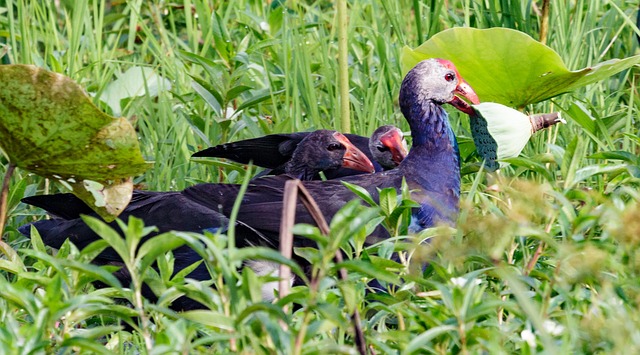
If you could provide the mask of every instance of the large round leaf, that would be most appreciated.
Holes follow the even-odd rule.
[[[456,66],[462,76],[474,89],[481,100],[501,103],[508,106],[521,108],[526,105],[542,101],[608,77],[640,62],[640,55],[620,60],[610,60],[591,67],[570,71],[556,52],[525,34],[519,31],[503,28],[480,29],[466,28],[453,28],[439,33],[414,50],[404,46],[401,59],[403,73],[407,72],[422,60],[436,57],[451,60]]]
[[[124,118],[114,118],[100,111],[91,101],[82,88],[68,77],[32,66],[20,65],[6,65],[0,68],[0,146],[13,164],[43,176],[59,180],[73,188],[74,192],[104,217],[118,213],[129,201],[132,188],[129,177],[143,172],[148,167],[140,152],[136,133],[131,124]]]

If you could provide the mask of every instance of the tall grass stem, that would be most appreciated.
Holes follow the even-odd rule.
[[[8,207],[7,203],[9,191],[9,185],[11,178],[16,166],[13,163],[9,163],[3,180],[2,189],[0,193],[0,240],[1,242],[4,229],[8,212]]]
[[[338,51],[339,73],[339,93],[341,130],[345,133],[351,133],[350,111],[349,88],[348,46],[348,30],[347,0],[337,0],[338,26]]]
[[[544,44],[546,44],[547,40],[547,36],[549,24],[549,22],[550,0],[543,0],[541,19],[540,28],[540,42]]]

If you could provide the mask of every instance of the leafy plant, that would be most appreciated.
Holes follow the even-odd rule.
[[[0,92],[0,141],[10,164],[58,181],[68,188],[106,219],[114,218],[129,203],[133,186],[129,177],[143,172],[147,166],[140,153],[137,138],[131,124],[124,118],[116,119],[103,113],[93,105],[82,89],[68,77],[31,66],[17,65],[0,66],[0,79],[4,84]],[[3,201],[5,201],[7,192],[3,190]],[[1,207],[4,212],[7,205],[3,202]],[[1,213],[2,218],[7,214]]]

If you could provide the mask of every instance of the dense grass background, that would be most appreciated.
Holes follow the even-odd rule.
[[[227,251],[227,238],[179,234],[162,237],[182,239],[200,250],[211,270],[212,282],[198,283],[171,274],[172,256],[160,257],[160,272],[143,268],[150,259],[128,260],[140,270],[133,285],[118,285],[106,271],[88,264],[107,241],[81,251],[68,244],[56,254],[39,243],[20,236],[15,227],[41,217],[42,212],[18,203],[23,196],[58,190],[36,176],[18,170],[11,179],[10,217],[3,239],[9,243],[0,262],[0,345],[5,353],[140,353],[318,353],[355,353],[348,313],[357,306],[363,316],[364,334],[375,353],[533,353],[633,353],[640,350],[640,214],[638,186],[640,167],[638,67],[599,83],[525,109],[529,112],[561,110],[569,122],[537,134],[511,166],[494,175],[478,171],[466,117],[449,112],[463,153],[463,208],[457,230],[430,230],[415,238],[404,238],[402,224],[397,230],[398,240],[407,240],[408,259],[431,263],[422,274],[374,257],[390,255],[393,240],[363,252],[359,248],[365,227],[336,222],[331,235],[352,240],[342,245],[364,259],[350,264],[351,283],[338,282],[330,258],[338,244],[323,245],[318,253],[306,252],[317,261],[320,282],[311,288],[301,287],[275,305],[262,303],[255,289],[266,279],[236,268],[244,258],[274,256],[263,250]],[[123,100],[122,114],[136,123],[144,156],[156,164],[135,182],[151,190],[178,190],[199,182],[222,181],[241,182],[244,169],[189,162],[190,153],[209,145],[271,133],[338,127],[336,14],[332,1],[189,0],[175,1],[47,1],[7,0],[0,7],[0,55],[3,63],[30,63],[67,75],[82,84],[105,112],[113,109],[99,100],[109,85],[132,67],[149,68],[172,84],[170,89]],[[515,28],[539,39],[541,2],[474,0],[353,1],[349,3],[349,44],[352,132],[368,135],[381,124],[395,124],[408,130],[396,103],[400,81],[399,50],[404,45],[416,46],[440,30],[456,26]],[[547,44],[560,54],[569,68],[577,69],[610,59],[639,55],[635,19],[638,3],[630,0],[551,1]],[[176,315],[165,306],[179,293],[201,299],[210,309]],[[364,294],[366,281],[374,274],[386,281],[404,281],[387,295]],[[389,216],[394,205],[368,209],[350,206],[343,218]],[[138,297],[144,277],[162,297],[155,303]],[[143,233],[141,226],[132,221],[129,248]],[[99,279],[111,287],[95,290],[89,282]],[[413,247],[413,240],[432,239],[428,246]],[[7,163],[0,155],[0,173]],[[280,307],[298,305],[285,313]],[[117,299],[129,300],[133,309]],[[122,331],[120,320],[130,327]]]

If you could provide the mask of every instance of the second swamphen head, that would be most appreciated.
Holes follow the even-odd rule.
[[[302,140],[315,132],[297,132],[293,133],[272,134],[260,137],[227,143],[208,148],[193,154],[192,157],[213,157],[229,159],[241,163],[246,164],[251,161],[258,166],[270,169],[258,176],[271,175],[277,175],[286,173],[285,167],[292,157],[295,150]],[[376,129],[371,138],[352,134],[345,134],[349,141],[364,153],[373,162],[376,172],[394,168],[403,160],[407,153],[406,143],[402,133],[398,128],[387,124]],[[327,179],[333,179],[351,175],[361,174],[363,171],[344,166],[342,167],[321,169]],[[320,179],[319,175],[317,174],[311,178],[302,180]]]
[[[368,140],[369,150],[374,160],[381,165],[382,170],[388,170],[397,167],[404,159],[408,153],[406,142],[402,131],[397,127],[390,125],[384,125],[375,130],[372,135]]]

